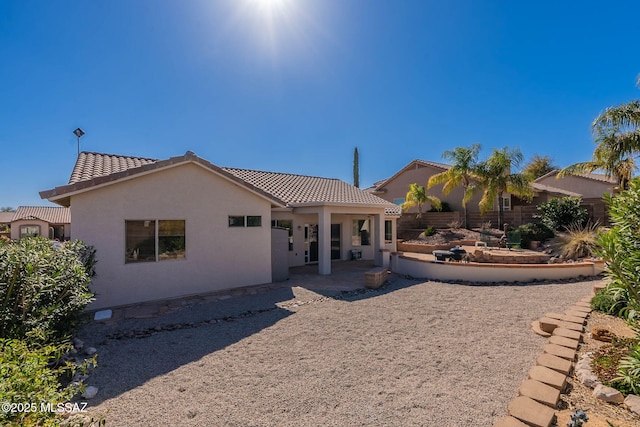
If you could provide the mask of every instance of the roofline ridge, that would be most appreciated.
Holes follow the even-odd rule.
[[[230,169],[244,171],[254,172],[267,173],[284,175],[304,177],[313,178],[317,178],[331,180],[342,181],[341,179],[335,178],[324,177],[311,175],[298,174],[294,173],[282,172],[269,171],[244,168],[239,168],[222,166],[221,169]]]
[[[108,153],[99,152],[87,151],[81,151],[80,154],[91,154],[105,156],[114,157],[129,158],[140,159],[158,161],[161,159],[153,158],[127,155]]]

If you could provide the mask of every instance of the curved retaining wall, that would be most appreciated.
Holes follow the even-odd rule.
[[[395,273],[421,278],[447,281],[486,282],[527,282],[545,280],[554,280],[574,278],[582,276],[586,277],[598,275],[603,271],[604,263],[599,261],[557,264],[499,264],[439,262],[412,257],[401,253],[393,253],[391,261],[391,270]]]

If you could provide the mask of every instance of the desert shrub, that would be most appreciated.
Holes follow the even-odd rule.
[[[0,338],[10,338],[27,339],[32,343],[49,343],[69,335],[73,330],[77,316],[94,297],[88,288],[95,261],[95,251],[80,242],[76,242],[56,247],[42,237],[26,238],[8,245],[0,245]]]
[[[430,226],[425,229],[423,234],[428,237],[433,235],[436,233],[436,229],[432,226]]]
[[[592,257],[597,255],[599,246],[598,244],[599,226],[596,224],[588,224],[585,226],[574,224],[566,229],[565,233],[558,233],[554,245],[559,251],[563,258],[575,260],[582,258]]]
[[[523,224],[516,228],[515,231],[520,232],[523,247],[529,247],[532,241],[538,241],[543,242],[551,238],[555,235],[552,229],[551,230],[548,226],[541,222],[534,222],[530,223]]]
[[[452,229],[459,229],[463,227],[464,223],[463,221],[459,220],[453,220],[447,224],[448,227]]]
[[[83,386],[81,382],[72,382],[66,381],[66,386],[61,386],[61,379],[71,379],[77,373],[85,372],[89,365],[95,363],[93,359],[86,361],[79,365],[72,363],[59,364],[52,367],[52,361],[59,361],[63,355],[71,349],[70,343],[30,347],[23,340],[11,339],[0,339],[0,370],[2,377],[0,384],[0,400],[3,404],[3,411],[0,411],[0,424],[12,426],[57,426],[62,424],[61,412],[56,412],[57,405],[66,403],[77,393],[82,390]],[[15,406],[5,408],[6,404]],[[49,404],[53,407],[43,406]]]
[[[598,239],[599,247],[599,254],[606,262],[605,273],[611,282],[609,286],[624,289],[628,297],[628,305],[625,309],[627,320],[636,321],[640,310],[640,268],[639,270],[640,260],[640,179],[636,178],[630,181],[628,190],[623,191],[614,197],[609,196],[605,198],[608,204],[611,221],[613,225],[611,229],[601,234]]]
[[[560,231],[575,224],[583,225],[587,219],[588,214],[586,210],[580,206],[581,198],[577,197],[566,197],[564,198],[557,198],[553,199],[548,202],[539,204],[537,208],[540,213],[534,215],[534,219],[539,220],[552,230]]]

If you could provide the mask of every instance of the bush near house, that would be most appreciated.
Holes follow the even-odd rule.
[[[513,231],[519,232],[521,236],[522,244],[523,247],[530,247],[531,241],[536,241],[543,242],[553,237],[555,232],[542,222],[531,222],[519,226]]]
[[[2,378],[0,385],[0,400],[9,410],[0,412],[0,424],[12,426],[36,426],[83,425],[63,418],[61,413],[40,405],[54,405],[63,404],[73,397],[84,385],[80,382],[71,382],[74,375],[82,372],[95,363],[92,359],[77,363],[69,358],[68,354],[72,347],[69,340],[77,321],[78,316],[93,298],[93,294],[89,291],[90,276],[95,275],[95,250],[79,241],[56,246],[44,238],[35,237],[9,243],[0,242],[0,371]]]
[[[605,301],[605,297],[600,297],[596,302],[607,305],[621,317],[625,318],[636,331],[640,330],[640,271],[639,267],[640,261],[640,179],[636,178],[630,181],[628,189],[615,196],[605,196],[613,226],[609,231],[600,234],[598,240],[599,248],[598,253],[606,262],[605,273],[610,281],[609,285],[602,291],[608,294],[609,301]],[[618,376],[612,385],[624,393],[640,393],[640,345],[637,341],[629,346],[627,354],[620,362],[617,370]]]
[[[580,206],[581,198],[577,197],[567,197],[554,199],[547,202],[539,204],[537,208],[540,213],[533,216],[533,218],[543,223],[552,230],[561,231],[575,224],[584,225],[588,216],[587,210]]]

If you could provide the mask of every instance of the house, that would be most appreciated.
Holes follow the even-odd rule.
[[[64,207],[48,206],[21,206],[14,212],[0,212],[0,229],[1,234],[14,240],[30,236],[41,236],[51,239],[68,240],[70,235],[71,219],[70,209]]]
[[[522,200],[508,193],[503,194],[504,220],[510,224],[515,226],[531,220],[538,204],[554,198],[571,196],[580,197],[591,218],[605,224],[607,224],[603,194],[613,194],[615,181],[599,174],[577,174],[557,179],[557,169],[532,182],[535,197],[530,202]],[[416,183],[425,187],[430,177],[448,170],[451,166],[443,163],[421,160],[413,160],[389,178],[376,183],[366,191],[397,205],[403,204],[410,184]],[[478,205],[482,194],[478,192],[467,204],[468,220],[468,227],[478,227],[487,222],[497,223],[498,206],[497,201],[492,212],[481,215]],[[443,183],[428,190],[428,194],[435,196],[448,204],[452,211],[459,213],[463,211],[462,201],[463,197],[463,187],[456,187],[446,197],[442,193]],[[453,219],[461,219],[461,214],[448,216],[429,213],[423,216],[420,226],[431,225],[442,228]],[[416,213],[418,208],[412,207],[404,213]],[[428,211],[430,205],[422,208]],[[447,220],[439,219],[441,216]]]
[[[99,261],[92,286],[98,297],[90,308],[95,309],[203,293],[271,282],[281,278],[282,263],[285,267],[317,263],[319,274],[331,274],[331,260],[348,260],[355,254],[381,265],[388,261],[387,251],[395,250],[395,219],[400,216],[397,206],[337,179],[220,167],[190,152],[164,160],[97,153],[83,152],[79,155],[68,184],[41,192],[41,197],[71,209],[73,213],[72,239],[78,238],[95,247]]]

